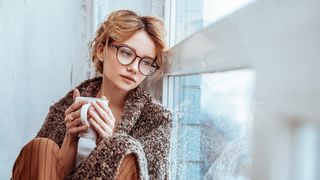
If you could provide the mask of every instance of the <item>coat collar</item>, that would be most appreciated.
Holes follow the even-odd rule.
[[[126,98],[124,106],[124,112],[119,123],[116,128],[115,132],[120,133],[130,133],[131,130],[136,122],[139,118],[142,111],[147,101],[151,101],[151,97],[150,96],[142,87],[139,86],[134,89],[130,91],[126,97]],[[97,94],[101,86],[102,81],[102,77],[100,76],[101,77],[96,77],[85,81],[80,85],[79,90],[82,96],[92,97],[96,97]]]

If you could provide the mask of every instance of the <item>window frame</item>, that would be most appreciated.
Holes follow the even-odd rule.
[[[174,75],[181,75],[221,72],[242,69],[254,69],[256,73],[256,88],[253,123],[253,133],[255,137],[253,154],[254,162],[252,172],[252,179],[288,179],[302,172],[289,171],[298,164],[290,163],[284,163],[280,170],[272,168],[278,161],[285,162],[291,152],[290,148],[282,147],[272,148],[282,142],[290,143],[291,133],[280,139],[284,127],[289,133],[296,120],[292,116],[282,117],[278,114],[284,112],[299,117],[299,124],[315,123],[319,125],[320,114],[316,107],[320,107],[320,91],[320,84],[305,83],[306,79],[298,78],[312,71],[312,80],[317,81],[316,76],[320,78],[320,72],[313,70],[315,66],[320,64],[315,57],[320,55],[314,48],[320,46],[319,40],[309,38],[307,43],[301,44],[308,35],[317,35],[316,30],[320,25],[317,21],[320,13],[315,7],[319,7],[320,3],[315,1],[302,4],[285,1],[281,2],[271,1],[255,1],[230,15],[199,31],[174,46],[175,23],[175,0],[166,0],[165,12],[166,16],[166,24],[169,34],[169,55],[166,59],[169,67],[166,71],[163,82],[163,103],[171,109],[175,104],[174,90]],[[274,90],[275,80],[282,83],[281,87],[290,92],[291,85],[289,81],[295,78],[296,84],[307,85],[305,89],[299,88],[300,92],[296,96],[292,95],[292,99],[288,98],[279,103],[277,99],[282,96],[291,97]],[[276,40],[290,40],[300,45],[284,44]],[[294,68],[281,69],[282,63],[290,64]],[[279,43],[285,46],[283,51],[288,53],[283,53],[278,51]],[[279,81],[273,74],[288,76]],[[299,67],[299,58],[304,60]],[[268,138],[270,131],[273,135]],[[279,66],[280,71],[274,67]],[[295,13],[298,8],[300,13]],[[299,70],[299,76],[295,70]],[[201,49],[197,48],[200,43]],[[260,142],[264,142],[263,147]],[[286,31],[291,33],[283,33]]]

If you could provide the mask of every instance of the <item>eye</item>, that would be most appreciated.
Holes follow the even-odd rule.
[[[143,65],[147,66],[151,66],[153,62],[153,60],[149,59],[143,59],[142,61]]]
[[[122,57],[128,58],[132,58],[133,57],[133,53],[130,49],[123,47],[119,49],[119,52]]]

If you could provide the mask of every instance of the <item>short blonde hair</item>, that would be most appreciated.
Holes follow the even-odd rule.
[[[135,12],[128,10],[117,10],[119,11],[112,12],[104,22],[100,26],[96,32],[96,36],[90,43],[90,53],[91,59],[95,66],[97,71],[102,74],[103,72],[103,63],[97,59],[97,51],[100,44],[108,45],[114,41],[119,42],[124,41],[128,39],[138,31],[143,29],[147,33],[154,43],[156,48],[156,61],[160,68],[156,74],[156,80],[163,75],[164,67],[164,62],[163,58],[167,51],[166,47],[165,36],[165,31],[163,21],[156,17],[152,16],[138,16]]]

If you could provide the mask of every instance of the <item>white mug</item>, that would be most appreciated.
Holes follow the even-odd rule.
[[[89,125],[89,128],[87,132],[83,133],[79,133],[79,135],[77,136],[84,138],[95,140],[97,137],[96,131],[93,128],[90,124],[88,119],[87,116],[90,105],[91,107],[91,102],[94,102],[99,100],[103,102],[104,103],[108,104],[108,100],[102,98],[84,97],[76,97],[76,102],[84,100],[87,100],[87,103],[83,105],[82,105],[81,109],[80,118],[83,125]]]

